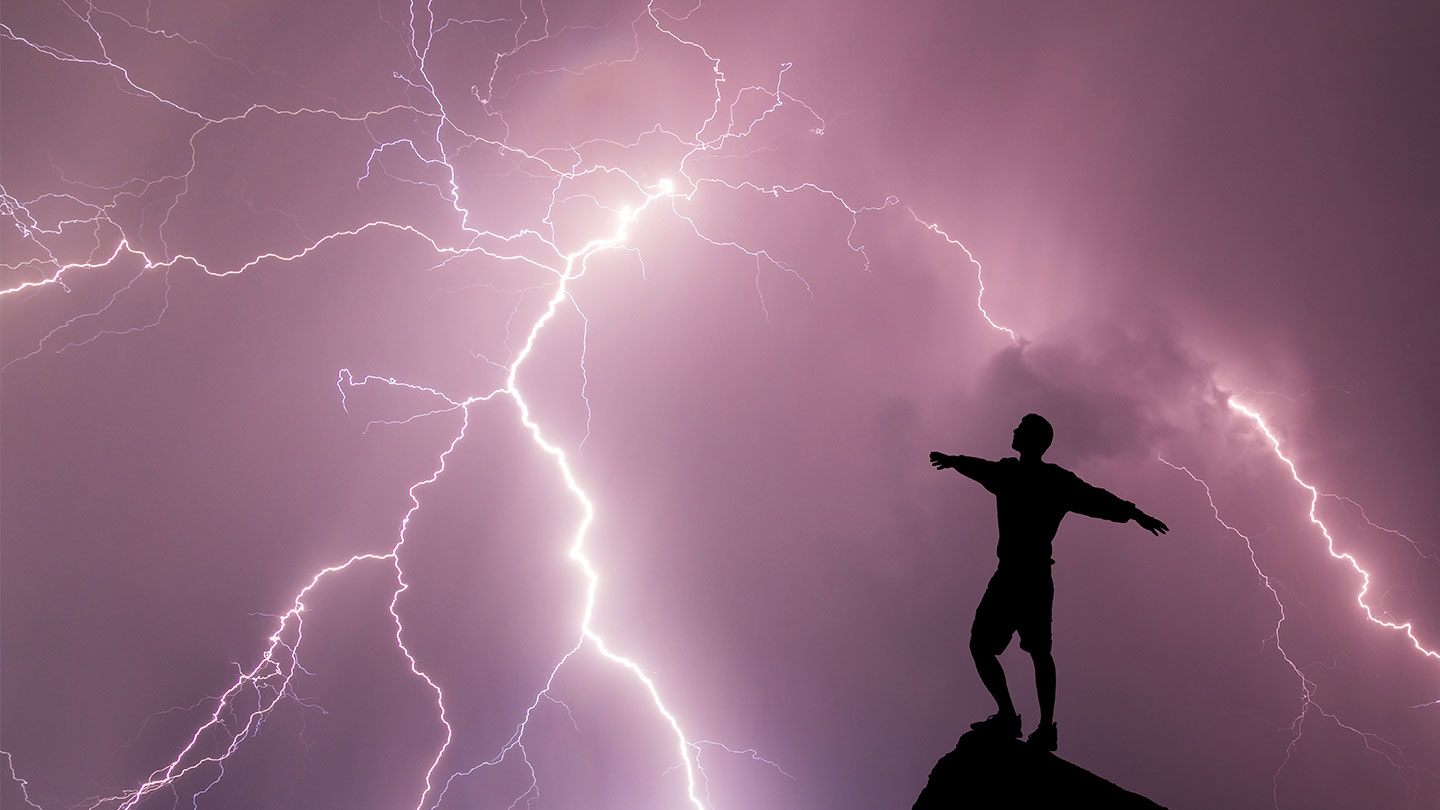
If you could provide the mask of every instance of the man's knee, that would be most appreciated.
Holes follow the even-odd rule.
[[[1052,640],[1048,632],[1042,635],[1037,633],[1030,636],[1021,635],[1019,646],[1021,650],[1029,654],[1038,661],[1042,658],[1050,658],[1052,653]]]
[[[988,635],[972,630],[969,646],[973,658],[993,658],[999,656],[1008,644],[1009,638],[1002,639],[992,634]]]

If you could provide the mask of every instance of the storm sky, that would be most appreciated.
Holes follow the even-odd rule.
[[[1041,412],[1057,430],[1048,458],[1168,523],[1169,535],[1071,515],[1055,540],[1059,755],[1170,808],[1440,808],[1440,654],[1440,451],[1436,258],[1440,250],[1440,15],[1422,3],[709,3],[99,2],[6,3],[0,35],[0,733],[5,807],[430,808],[837,810],[908,807],[962,730],[994,710],[967,652],[969,621],[995,563],[994,499],[974,482],[926,463],[930,450],[1000,459],[1021,416]],[[1028,732],[1038,716],[1028,657],[1012,647],[1002,658]],[[587,563],[598,583],[586,636]]]

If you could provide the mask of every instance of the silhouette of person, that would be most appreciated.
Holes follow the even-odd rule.
[[[1021,718],[1015,711],[998,657],[1018,632],[1021,648],[1032,656],[1041,715],[1040,724],[1026,741],[1053,752],[1058,744],[1054,712],[1056,675],[1050,646],[1053,598],[1051,544],[1062,519],[1068,511],[1121,523],[1131,520],[1157,536],[1168,531],[1167,525],[1106,490],[1092,486],[1064,468],[1041,460],[1053,440],[1053,428],[1047,420],[1034,413],[1025,416],[1013,433],[1012,448],[1020,455],[995,461],[932,451],[929,462],[938,470],[952,469],[978,482],[996,496],[999,536],[997,549],[998,565],[976,610],[969,646],[982,682],[997,703],[998,713],[972,725],[972,729],[1014,738],[1021,737]]]

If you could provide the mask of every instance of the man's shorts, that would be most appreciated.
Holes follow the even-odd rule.
[[[1050,571],[1047,566],[1044,570],[1015,572],[999,570],[993,575],[977,608],[971,630],[971,648],[996,656],[1004,651],[1015,633],[1020,635],[1019,647],[1028,653],[1049,652],[1052,644],[1051,629],[1054,589]]]

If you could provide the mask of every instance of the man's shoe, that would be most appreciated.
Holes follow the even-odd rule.
[[[1057,725],[1053,722],[1038,727],[1026,740],[1027,744],[1038,747],[1043,750],[1053,752],[1057,750],[1058,744],[1058,738]]]
[[[1001,737],[1018,738],[1022,736],[1021,723],[1021,717],[1017,714],[1005,714],[997,713],[990,716],[985,720],[976,722],[971,724],[972,730]]]

